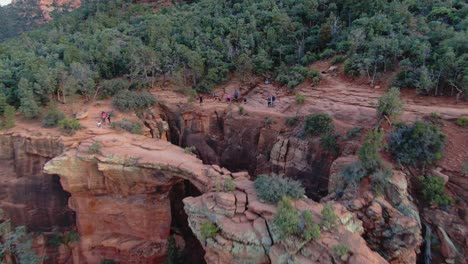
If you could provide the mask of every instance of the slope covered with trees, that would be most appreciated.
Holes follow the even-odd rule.
[[[351,76],[366,75],[372,83],[387,71],[397,71],[394,86],[414,88],[424,94],[468,96],[468,4],[461,0],[435,1],[403,0],[399,1],[315,0],[288,0],[232,1],[204,0],[175,4],[169,7],[159,7],[158,3],[138,4],[116,0],[84,3],[80,9],[57,19],[45,27],[0,44],[0,92],[6,95],[8,102],[33,118],[38,108],[53,99],[66,103],[68,96],[77,93],[89,98],[112,96],[122,90],[146,87],[158,81],[170,80],[180,88],[208,92],[216,85],[227,80],[231,72],[242,78],[257,75],[269,76],[292,88],[306,78],[314,75],[304,68],[312,62],[339,54],[345,61],[345,72]]]

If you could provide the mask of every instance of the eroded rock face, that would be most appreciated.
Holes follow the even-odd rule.
[[[365,241],[360,235],[362,229],[360,221],[354,218],[352,214],[341,205],[335,204],[337,216],[341,219],[339,227],[331,231],[323,232],[319,240],[313,241],[303,241],[299,239],[291,238],[284,240],[279,240],[279,234],[273,222],[277,210],[275,205],[267,204],[258,199],[252,181],[242,177],[234,179],[236,190],[231,192],[208,192],[199,197],[184,198],[185,209],[189,217],[188,221],[190,226],[204,247],[206,252],[205,258],[208,263],[327,263],[388,263],[385,259],[368,248]],[[294,202],[294,206],[300,211],[310,211],[317,222],[321,221],[321,211],[324,206],[309,199],[302,199]],[[219,229],[213,237],[204,238],[201,229],[205,223],[215,224]],[[350,252],[345,256],[338,256],[334,254],[332,248],[338,244],[346,245]]]
[[[44,164],[51,159],[63,152],[63,145],[58,138],[39,136],[30,136],[19,134],[2,134],[0,138],[0,208],[5,211],[7,217],[10,218],[14,225],[24,225],[28,227],[28,230],[35,232],[42,232],[61,231],[68,230],[74,226],[74,215],[67,205],[69,194],[64,191],[60,185],[59,178],[57,175],[52,175],[44,174],[42,169]]]
[[[330,194],[324,201],[332,199],[336,199],[345,206],[352,212],[354,212],[363,223],[364,232],[363,236],[366,240],[370,248],[381,253],[390,263],[407,264],[412,264],[416,263],[417,254],[422,243],[421,229],[422,229],[418,211],[407,191],[408,185],[405,174],[400,171],[394,171],[392,176],[385,186],[383,196],[376,196],[368,189],[370,188],[368,180],[364,179],[360,186],[347,186],[340,172],[346,166],[358,160],[356,156],[347,156],[339,158],[333,163],[329,183],[329,190]],[[342,196],[337,194],[342,192]]]
[[[336,204],[336,211],[341,221],[337,229],[323,234],[322,238],[314,242],[286,244],[280,241],[272,223],[276,210],[276,206],[264,203],[257,198],[253,183],[246,172],[234,173],[215,165],[205,165],[192,155],[186,153],[180,148],[164,141],[151,139],[139,136],[117,135],[102,135],[82,142],[77,149],[72,149],[48,162],[44,168],[47,173],[59,174],[64,189],[71,193],[69,204],[76,213],[78,231],[80,235],[79,245],[73,253],[73,263],[99,263],[103,258],[112,259],[121,263],[160,263],[164,261],[168,249],[167,240],[170,234],[171,220],[171,212],[169,196],[174,185],[179,187],[183,180],[187,180],[203,194],[195,198],[189,197],[183,200],[185,211],[188,217],[188,224],[205,249],[205,260],[209,263],[285,263],[289,258],[301,264],[309,259],[314,259],[315,263],[329,263],[332,258],[338,263],[387,263],[381,256],[369,249],[360,235],[363,231],[360,221],[342,206]],[[295,201],[295,207],[301,211],[308,210],[320,222],[322,205],[307,199]],[[221,229],[216,236],[205,240],[201,237],[200,226],[206,220],[214,223]],[[351,253],[344,257],[333,256],[331,247],[345,242]],[[91,144],[100,142],[101,147],[93,153],[89,152]],[[230,181],[234,182],[234,190],[227,190],[225,184]],[[291,247],[296,247],[295,252],[291,251]]]
[[[52,12],[56,11],[57,12],[70,11],[78,8],[81,4],[81,0],[35,0],[31,1],[27,0],[13,0],[11,4],[21,10],[25,10],[23,16],[33,17],[35,23],[42,24],[52,20]]]

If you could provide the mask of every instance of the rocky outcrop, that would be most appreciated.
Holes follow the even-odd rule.
[[[0,208],[5,211],[7,217],[11,219],[12,223],[16,225],[24,225],[28,227],[28,230],[35,232],[42,232],[61,231],[68,230],[74,226],[74,217],[73,213],[67,206],[67,202],[69,194],[64,191],[60,185],[59,178],[57,175],[49,175],[43,173],[43,165],[49,160],[63,152],[63,145],[60,139],[55,137],[38,135],[34,136],[18,133],[0,134]]]
[[[51,20],[53,12],[57,12],[70,11],[78,8],[81,4],[81,0],[18,0],[13,0],[11,4],[15,7],[24,12],[21,16],[28,17],[35,17],[34,23],[41,24],[45,23]]]
[[[44,168],[45,172],[60,175],[62,186],[71,194],[69,205],[76,213],[77,229],[80,235],[79,245],[73,253],[73,263],[98,263],[103,259],[111,259],[120,263],[160,263],[166,258],[172,217],[169,197],[174,186],[179,186],[183,180],[187,180],[203,194],[197,197],[188,197],[183,200],[189,225],[206,250],[205,259],[208,263],[285,263],[288,258],[302,264],[309,259],[315,259],[317,263],[330,263],[331,258],[340,263],[387,263],[384,259],[367,247],[361,235],[362,229],[361,223],[346,209],[338,204],[336,212],[341,220],[340,226],[331,232],[325,232],[318,241],[297,244],[293,253],[290,246],[280,241],[272,221],[276,211],[276,206],[266,204],[258,199],[248,174],[244,172],[234,173],[215,165],[205,165],[194,156],[186,153],[180,148],[164,141],[138,136],[102,135],[82,142],[77,149],[72,149],[48,162]],[[313,215],[320,222],[322,205],[307,199],[295,200],[295,207],[302,211],[309,210]],[[206,220],[214,223],[221,229],[214,238],[204,239],[201,234],[200,227]],[[337,244],[346,244],[350,252],[342,257],[336,257],[331,249]],[[229,182],[235,185],[228,188]]]
[[[337,214],[341,221],[339,227],[330,231],[322,232],[321,237],[314,241],[304,241],[292,237],[281,241],[278,231],[273,222],[276,212],[276,206],[262,202],[258,197],[251,181],[242,177],[234,179],[236,190],[229,192],[208,192],[199,197],[191,197],[184,199],[185,209],[189,217],[189,224],[198,238],[203,243],[206,253],[205,258],[208,263],[328,263],[388,263],[381,256],[369,249],[360,235],[362,229],[360,221],[356,219],[342,206],[335,204]],[[302,212],[309,211],[317,222],[321,221],[321,211],[324,206],[309,199],[302,199],[294,202],[295,208]],[[208,223],[214,224],[219,230],[211,237],[207,238],[203,237],[202,226]],[[350,249],[348,253],[339,257],[332,249],[338,245],[343,245]]]
[[[324,201],[335,199],[345,206],[352,212],[354,212],[363,223],[364,232],[363,236],[366,240],[370,248],[381,253],[390,263],[407,264],[416,263],[417,254],[422,243],[421,229],[422,229],[418,211],[407,191],[408,185],[405,174],[400,171],[393,171],[392,177],[386,181],[382,195],[378,196],[374,195],[371,191],[368,179],[363,179],[359,186],[347,185],[340,172],[344,167],[357,161],[357,157],[353,156],[339,157],[333,164],[329,182],[329,190],[330,194]]]

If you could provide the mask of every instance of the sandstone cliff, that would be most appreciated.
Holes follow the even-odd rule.
[[[71,194],[69,205],[76,213],[77,228],[81,237],[78,250],[74,251],[74,263],[98,263],[102,259],[106,258],[125,263],[158,263],[163,261],[167,253],[167,240],[170,234],[171,220],[169,194],[171,187],[183,180],[188,180],[204,195],[195,198],[189,197],[184,200],[189,225],[206,250],[205,260],[209,263],[243,263],[247,262],[266,263],[284,263],[291,258],[301,263],[312,257],[324,263],[335,257],[328,253],[335,244],[346,243],[350,250],[348,257],[338,261],[345,263],[387,263],[381,256],[369,249],[360,234],[360,221],[343,207],[338,206],[337,212],[342,218],[340,227],[335,231],[324,234],[321,240],[303,245],[293,253],[278,240],[271,222],[276,210],[274,206],[265,204],[258,200],[247,173],[233,173],[215,166],[205,165],[192,155],[184,153],[182,149],[169,143],[138,136],[130,136],[103,135],[82,142],[77,149],[72,149],[48,162],[44,167],[48,174],[60,174],[62,186]],[[199,228],[201,221],[212,221],[221,228],[216,238],[205,241],[201,238]],[[302,210],[309,210],[320,220],[321,205],[308,199],[301,199],[294,204]],[[232,178],[236,186],[235,192],[216,192],[219,183]],[[102,145],[97,153],[89,153],[89,148],[96,142]]]

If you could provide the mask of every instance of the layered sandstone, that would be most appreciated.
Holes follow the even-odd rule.
[[[166,256],[168,248],[167,242],[170,232],[171,220],[169,195],[171,188],[183,180],[189,180],[203,195],[184,199],[185,208],[190,226],[206,251],[205,259],[209,263],[284,263],[289,257],[301,263],[310,258],[315,258],[318,263],[326,263],[333,258],[331,247],[340,243],[345,243],[351,252],[339,263],[387,263],[381,256],[369,249],[360,234],[362,228],[359,220],[343,207],[336,205],[342,223],[334,232],[324,232],[320,240],[304,244],[294,254],[289,250],[290,246],[280,242],[272,224],[272,220],[276,212],[275,206],[266,204],[259,200],[247,173],[232,173],[224,168],[204,164],[194,156],[186,153],[180,148],[164,141],[138,136],[102,135],[82,142],[77,149],[72,149],[48,162],[45,166],[46,173],[60,174],[62,186],[71,194],[69,205],[76,213],[77,229],[80,235],[78,249],[74,251],[73,257],[74,263],[97,263],[106,258],[122,263],[161,263]],[[322,205],[307,199],[302,199],[295,202],[297,209],[311,211],[316,219],[320,222]],[[205,221],[210,221],[219,226],[220,230],[215,238],[205,241],[200,234],[200,224]],[[235,183],[235,191],[225,192],[221,186],[230,179]],[[89,148],[97,142],[101,148]]]

